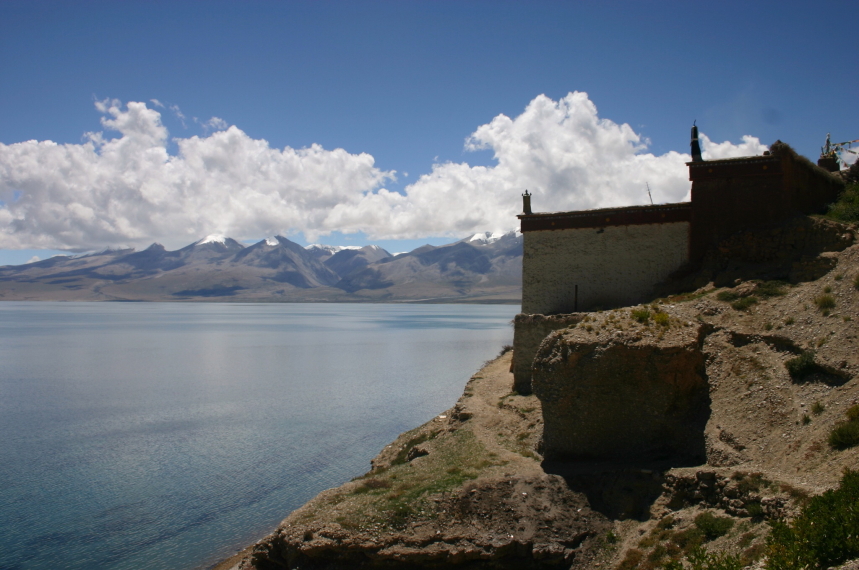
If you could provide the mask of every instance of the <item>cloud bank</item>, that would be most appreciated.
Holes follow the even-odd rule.
[[[672,151],[658,156],[646,151],[648,143],[628,125],[601,118],[586,93],[574,92],[558,101],[539,95],[515,119],[502,115],[477,128],[466,141],[466,150],[492,150],[496,166],[471,166],[466,163],[437,163],[401,194],[383,188],[396,172],[377,169],[373,156],[320,147],[276,149],[215,117],[204,123],[208,135],[173,139],[179,150],[174,156],[167,152],[168,134],[159,112],[140,102],[105,101],[96,103],[104,132],[88,133],[82,145],[30,141],[0,146],[0,249],[61,249],[80,251],[125,245],[145,246],[155,240],[174,248],[216,232],[240,239],[301,232],[312,241],[332,231],[365,232],[370,239],[416,238],[513,229],[521,206],[520,192],[529,188],[536,211],[558,211],[648,203],[646,184],[650,184],[655,202],[681,201],[688,196],[687,154]],[[753,137],[745,136],[742,143],[714,143],[702,135],[705,159],[760,154],[766,147]],[[104,131],[119,134],[113,138],[106,137]]]

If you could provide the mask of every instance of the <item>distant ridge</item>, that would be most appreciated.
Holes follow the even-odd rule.
[[[488,302],[519,303],[521,298],[522,236],[517,230],[505,233],[482,232],[445,246],[426,245],[412,251],[395,255],[376,245],[358,246],[299,245],[282,236],[272,236],[246,247],[234,239],[218,234],[210,235],[178,250],[168,251],[163,245],[154,243],[144,250],[120,249],[75,256],[60,256],[21,265],[0,267],[0,300],[159,301],[352,302]]]

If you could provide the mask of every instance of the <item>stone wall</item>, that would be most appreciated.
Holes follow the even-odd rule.
[[[688,260],[690,223],[683,221],[677,222],[564,229],[545,231],[531,231],[524,233],[523,282],[522,312],[528,314],[559,314],[634,304],[646,300],[654,285],[664,280]]]
[[[533,359],[540,345],[547,335],[554,331],[566,328],[580,322],[585,314],[541,315],[518,314],[514,320],[514,346],[511,367],[514,377],[514,383],[513,390],[521,394],[531,394],[531,379]]]

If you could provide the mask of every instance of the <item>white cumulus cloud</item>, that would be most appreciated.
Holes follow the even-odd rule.
[[[167,151],[168,133],[158,112],[139,102],[129,102],[125,108],[117,101],[97,102],[103,129],[120,133],[117,138],[107,138],[102,132],[90,133],[84,144],[59,144],[49,141],[32,141],[0,146],[0,248],[90,250],[113,245],[145,246],[156,240],[169,247],[180,247],[217,231],[239,239],[318,228],[334,206],[356,200],[394,175],[376,168],[372,155],[347,153],[344,149],[326,150],[321,147],[273,149],[266,141],[252,139],[235,126],[201,137],[175,139],[179,152],[173,157]]]
[[[491,150],[497,163],[492,166],[472,166],[466,163],[438,163],[399,194],[382,187],[395,173],[375,168],[373,156],[320,147],[276,149],[215,117],[202,125],[207,135],[173,139],[179,151],[172,156],[167,149],[169,134],[159,112],[140,102],[98,101],[103,132],[88,133],[84,144],[59,144],[49,141],[0,144],[0,248],[61,249],[80,251],[127,245],[144,246],[156,240],[168,247],[180,247],[214,232],[241,239],[301,231],[311,241],[332,231],[363,232],[373,239],[419,238],[439,235],[460,236],[486,231],[503,231],[516,227],[523,189],[531,191],[535,211],[560,211],[647,203],[647,183],[656,202],[682,201],[689,193],[687,154],[672,151],[658,156],[647,151],[648,142],[628,125],[601,118],[586,93],[573,92],[558,101],[539,95],[515,119],[500,115],[476,129],[466,141],[466,150]],[[705,159],[758,154],[766,148],[754,137],[744,137],[741,144],[711,142],[703,133],[701,137]]]
[[[618,124],[598,116],[596,107],[584,92],[573,92],[556,102],[543,94],[532,100],[522,114],[512,119],[502,114],[480,127],[466,140],[466,150],[492,150],[498,165],[487,167],[456,163],[435,164],[431,173],[423,175],[406,189],[406,195],[384,191],[366,195],[358,203],[339,204],[325,221],[326,227],[344,230],[362,230],[377,238],[417,238],[438,233],[459,236],[472,232],[510,230],[518,223],[515,216],[522,208],[520,193],[527,188],[531,193],[534,211],[567,211],[648,203],[647,188],[648,183],[656,203],[688,200],[690,185],[686,163],[692,158],[689,154],[672,151],[658,156],[647,152],[647,142],[627,124]],[[702,136],[704,158],[720,158],[760,154],[767,148],[755,138],[746,136],[740,145],[727,142],[717,144]]]

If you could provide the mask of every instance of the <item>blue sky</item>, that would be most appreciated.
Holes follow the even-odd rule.
[[[509,2],[505,1],[357,2],[55,2],[4,0],[0,9],[0,264],[25,262],[34,255],[161,242],[173,249],[215,232],[248,241],[278,232],[300,243],[379,244],[394,252],[426,243],[444,243],[474,232],[514,229],[520,191],[531,188],[536,209],[548,211],[643,203],[642,181],[654,188],[656,201],[680,201],[688,188],[683,163],[693,119],[708,138],[710,157],[754,153],[779,138],[814,160],[829,131],[834,141],[858,139],[859,58],[851,41],[859,15],[857,2]],[[56,142],[62,147],[20,146],[28,140]]]

